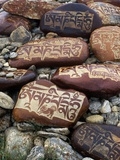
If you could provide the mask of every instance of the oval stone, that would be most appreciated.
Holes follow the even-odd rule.
[[[104,26],[109,25],[115,25],[120,26],[120,7],[115,6],[111,4],[102,2],[94,2],[87,5],[92,9],[97,12],[102,21],[102,23]]]
[[[94,2],[103,2],[112,4],[116,6],[120,7],[120,0],[77,0],[78,3],[82,3],[87,4]]]
[[[82,92],[89,96],[102,97],[102,98],[109,97],[116,94],[120,93],[120,65],[106,64],[86,64],[82,65],[67,67],[60,67],[54,74],[51,80],[53,82],[57,85],[63,88],[69,88],[77,90]]]
[[[86,156],[87,155],[95,159],[96,160],[120,160],[120,127],[118,127],[110,125],[95,124],[89,123],[85,123],[81,125],[76,129],[74,131],[72,134],[71,141],[71,143],[73,147],[77,152],[81,153]]]
[[[5,11],[1,11],[3,12],[0,12],[0,34],[3,35],[10,35],[12,31],[19,27],[19,26],[23,26],[28,30],[32,29],[31,28],[31,25],[29,20],[23,17],[15,15],[12,15]]]
[[[81,3],[82,4],[76,3],[67,3],[69,4],[65,4],[55,9],[44,14],[41,19],[40,24],[40,28],[43,32],[47,33],[50,32],[54,32],[61,36],[65,36],[78,37],[88,38],[93,30],[102,26],[102,24],[101,20],[96,12],[85,5]]]
[[[31,66],[31,65],[35,65],[37,67],[53,67],[64,66],[69,65],[67,66],[81,64],[87,59],[89,55],[89,51],[87,43],[79,38],[60,37],[58,38],[54,38],[38,40],[32,41],[27,43],[18,49],[17,53],[18,55],[15,59],[11,59],[9,62],[9,65],[13,67],[20,68],[27,68]]]
[[[88,102],[87,98],[83,93],[70,89],[69,90],[61,89],[51,82],[47,80],[38,80],[29,83],[22,87],[22,88],[19,94],[17,102],[13,111],[13,115],[14,119],[18,122],[25,122],[23,121],[31,122],[36,125],[45,126],[67,127],[70,127],[74,125],[77,121],[88,109]]]
[[[36,76],[36,73],[30,70],[21,69],[17,69],[19,70],[14,70],[16,71],[12,72],[13,73],[13,77],[9,78],[10,77],[6,78],[8,77],[0,77],[0,90],[3,91],[7,90],[11,90],[22,87],[24,85],[27,83],[32,81],[35,80]],[[8,72],[9,71],[5,71],[7,75]]]
[[[120,60],[120,27],[116,26],[105,26],[107,27],[102,27],[98,29],[94,30],[90,37],[90,45],[92,50],[94,54],[97,58],[98,60],[102,62],[109,61],[116,61]]]
[[[4,10],[12,14],[19,15],[23,16],[24,17],[32,19],[36,19],[40,20],[42,15],[48,11],[49,11],[61,5],[61,4],[55,1],[49,0],[50,1],[42,0],[11,0],[7,1],[7,2],[2,5],[4,6],[2,6]]]

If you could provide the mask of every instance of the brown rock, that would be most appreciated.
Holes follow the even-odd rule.
[[[10,35],[12,31],[19,27],[19,26],[23,26],[28,30],[32,29],[31,28],[31,25],[29,20],[25,18],[20,16],[12,15],[5,11],[1,11],[3,12],[0,12],[0,34],[3,35]]]
[[[35,80],[36,76],[36,73],[32,71],[28,70],[19,69],[19,70],[14,71],[13,73],[13,77],[9,78],[5,77],[0,77],[0,91],[7,90],[9,90],[10,88],[10,90],[22,87],[24,85],[27,83],[32,81]],[[6,73],[7,75],[7,70]]]
[[[89,96],[101,97],[106,98],[104,97],[109,97],[118,93],[120,93],[120,65],[106,64],[92,64],[88,65],[81,65],[69,67],[63,67],[59,68],[53,76],[51,80],[53,82],[57,85],[63,88],[69,88],[77,90],[82,92]]]
[[[93,52],[99,61],[100,60],[101,62],[108,61],[116,61],[120,60],[120,27],[114,26],[108,26],[104,27],[99,28],[101,29],[96,29],[95,32],[94,30],[90,37],[90,42],[91,48]]]
[[[0,0],[0,8],[2,8],[2,5],[9,0]]]
[[[81,125],[76,129],[75,129],[72,135],[71,141],[72,145],[76,151],[87,156],[87,155],[95,159],[96,160],[120,160],[120,127],[113,126],[109,125],[93,124],[87,123],[85,123]]]
[[[112,4],[116,6],[120,7],[120,0],[77,0],[78,3],[82,3],[87,4],[94,2],[103,2]]]
[[[87,43],[82,40],[78,38],[60,37],[58,38],[54,38],[39,40],[29,42],[24,45],[17,51],[18,55],[18,57],[9,61],[10,66],[18,68],[27,68],[32,65],[34,65],[37,67],[54,67],[70,65],[81,64],[88,58],[89,54],[88,46]]]
[[[87,4],[94,2],[103,2],[112,4],[116,6],[120,7],[120,0],[77,0],[78,3],[82,3]]]
[[[89,6],[89,7],[98,13],[99,17],[101,17],[102,23],[104,26],[109,25],[115,25],[120,26],[120,7],[115,6],[111,4],[102,2],[94,2],[87,5]]]
[[[81,37],[88,38],[93,30],[102,26],[102,24],[101,20],[96,12],[85,5],[84,4],[72,3],[67,3],[69,4],[65,4],[55,9],[44,14],[41,19],[40,24],[40,28],[43,32],[47,33],[50,32],[54,32],[61,36]]]
[[[17,102],[15,107],[13,111],[13,115],[14,119],[18,122],[22,122],[25,121],[40,125],[41,126],[48,126],[65,127],[69,127],[73,126],[82,115],[87,111],[88,107],[88,101],[85,95],[84,94],[74,90],[70,89],[71,90],[66,90],[58,88],[58,87],[51,82],[47,80],[39,80],[29,83],[22,88],[19,94]]]
[[[48,11],[53,9],[61,5],[60,3],[50,0],[51,1],[41,0],[10,0],[4,4],[3,7],[4,10],[12,14],[20,15],[27,18],[34,19],[41,19],[41,16]]]

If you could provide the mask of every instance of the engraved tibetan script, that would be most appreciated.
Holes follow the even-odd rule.
[[[91,127],[86,125],[87,126],[82,126],[78,131],[76,135],[77,141],[78,139],[78,144],[83,148],[85,147],[90,154],[95,154],[100,156],[98,157],[103,157],[110,160],[119,160],[120,156],[120,143],[119,137],[118,137],[110,132],[106,131],[100,127],[96,125],[95,125]],[[115,141],[117,138],[119,141]]]
[[[102,33],[103,32],[96,31],[96,33],[97,34],[93,35],[92,39],[92,43],[93,47],[95,45],[99,45],[100,49],[105,50],[105,51],[109,48],[110,48],[114,55],[115,60],[116,59],[120,59],[120,33],[119,31],[115,31],[115,29],[113,34],[112,30],[110,34],[110,32],[108,33],[107,29],[102,31],[104,32]],[[110,44],[112,45],[109,45]]]
[[[96,65],[92,64],[94,65],[85,65],[87,66],[82,65],[70,67],[61,67],[59,70],[59,75],[67,75],[71,77],[69,78],[79,78],[83,76],[84,74],[88,74],[89,78],[99,78],[106,79],[108,78],[112,80],[118,82],[116,81],[120,81],[120,69],[119,65],[112,65],[112,67],[105,65]]]
[[[81,108],[82,107],[85,96],[76,91],[77,92],[70,92],[59,90],[58,90],[56,86],[52,85],[53,86],[48,87],[41,85],[37,84],[36,81],[30,83],[23,88],[22,89],[19,95],[17,104],[16,105],[17,107],[15,108],[23,108],[29,111],[30,112],[35,112],[37,115],[46,117],[47,118],[52,120],[55,117],[68,121],[73,122],[76,120],[77,115],[78,115]],[[23,105],[21,105],[22,102]],[[20,104],[19,103],[20,100]]]
[[[77,11],[79,12],[71,11],[61,11],[55,10],[50,13],[46,13],[45,16],[44,23],[45,25],[51,27],[49,28],[60,27],[61,30],[63,30],[67,27],[72,28],[79,29],[83,31],[88,32],[88,33],[92,31],[91,30],[93,22],[94,14],[90,13],[88,12],[90,11],[83,12]]]
[[[67,57],[69,58],[76,57],[80,57],[81,53],[82,53],[83,45],[81,41],[82,40],[68,38],[64,38],[62,39],[58,38],[54,38],[54,41],[53,39],[48,41],[43,41],[45,40],[38,41],[34,43],[32,42],[25,45],[21,47],[18,51],[19,58],[24,58],[22,59],[31,61],[34,58],[40,59],[41,61],[45,61],[43,60],[50,58],[54,59]]]

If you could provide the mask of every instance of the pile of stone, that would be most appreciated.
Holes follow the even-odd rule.
[[[11,160],[100,160],[120,160],[120,62],[120,0],[92,1],[84,0],[70,1],[66,1],[18,0],[1,0],[0,3],[0,90],[0,160]]]

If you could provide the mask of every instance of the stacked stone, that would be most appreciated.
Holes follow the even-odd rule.
[[[120,66],[119,62],[120,58],[120,0],[98,1],[99,0],[90,1],[86,0],[70,1],[57,1],[25,0],[2,0],[0,3],[0,56],[0,158],[16,160],[35,160],[39,159],[48,160],[68,160],[120,160]]]

